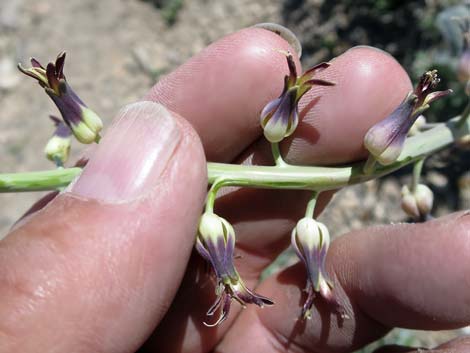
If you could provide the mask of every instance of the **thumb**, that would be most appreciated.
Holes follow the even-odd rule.
[[[143,102],[129,105],[121,111],[77,181],[42,209],[22,223],[0,243],[0,352],[127,352],[135,350],[151,332],[165,313],[178,287],[191,252],[196,227],[207,185],[205,160],[199,140],[188,123],[172,114],[158,103]]]

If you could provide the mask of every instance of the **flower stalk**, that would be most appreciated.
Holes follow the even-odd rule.
[[[280,151],[280,147],[278,142],[273,142],[275,143],[271,143],[271,148],[274,161],[276,166],[279,167],[284,167],[288,165],[284,160],[282,156]]]
[[[415,136],[408,138],[398,159],[392,164],[386,166],[378,165],[370,175],[363,172],[364,162],[352,164],[340,167],[324,167],[287,165],[286,167],[236,165],[220,163],[207,163],[209,184],[217,183],[218,187],[233,186],[281,189],[313,190],[324,191],[360,183],[381,177],[412,163],[423,157],[427,156],[456,142],[463,137],[470,134],[470,120],[466,120],[460,128],[456,125],[461,117],[456,117],[445,123],[440,124]],[[66,169],[37,172],[22,173],[0,174],[0,192],[20,192],[54,190],[67,185],[80,174],[82,168],[64,168]]]

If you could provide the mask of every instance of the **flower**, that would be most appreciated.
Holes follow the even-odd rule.
[[[71,129],[74,135],[80,142],[88,144],[99,141],[100,137],[99,133],[103,126],[102,122],[98,115],[86,106],[83,102],[75,93],[69,85],[64,75],[63,71],[65,60],[65,52],[61,52],[57,57],[55,63],[50,62],[45,69],[35,58],[30,59],[32,67],[28,69],[23,68],[20,63],[18,66],[19,70],[26,75],[36,79],[56,105],[60,112],[64,121]]]
[[[225,321],[228,316],[230,310],[231,302],[234,299],[243,306],[247,304],[255,304],[261,307],[275,304],[272,300],[257,294],[248,289],[243,282],[233,264],[235,243],[235,233],[233,227],[224,219],[212,213],[206,212],[201,217],[196,242],[196,249],[203,258],[211,264],[217,279],[216,291],[217,299],[207,312],[207,316],[213,316],[219,308],[222,308],[219,318],[212,324],[204,323],[208,326],[215,326]]]
[[[48,159],[56,163],[57,166],[62,167],[68,159],[71,146],[71,137],[72,133],[70,129],[63,121],[58,118],[54,116],[50,116],[50,118],[54,123],[56,128],[54,133],[48,142],[46,146],[44,151]]]
[[[276,143],[289,136],[294,132],[299,122],[298,103],[304,94],[308,92],[314,85],[329,86],[335,85],[334,83],[319,79],[313,79],[314,75],[330,66],[330,64],[325,62],[317,65],[307,71],[298,78],[297,72],[293,56],[288,52],[286,57],[290,75],[286,75],[284,81],[284,87],[283,91],[279,97],[271,101],[265,106],[260,115],[260,123],[263,128],[266,139],[272,143]]]
[[[419,134],[421,129],[426,126],[427,122],[425,117],[422,115],[418,116],[408,132],[408,137],[417,135],[418,134]]]
[[[308,296],[302,310],[302,316],[307,319],[311,319],[311,310],[316,293],[318,293],[329,302],[338,307],[338,304],[332,291],[333,286],[326,271],[325,262],[330,240],[329,232],[325,225],[310,218],[306,217],[299,220],[291,235],[291,243],[297,255],[305,265],[307,272],[307,280],[306,291]]]
[[[430,107],[430,103],[438,99],[451,93],[453,90],[439,91],[433,91],[440,81],[437,75],[437,70],[433,70],[425,73],[421,78],[415,90],[410,92],[403,101],[388,117],[371,127],[366,134],[364,140],[364,146],[373,156],[379,162],[383,165],[389,165],[397,160],[403,148],[405,140],[409,131],[418,117],[426,110]]]
[[[433,205],[434,198],[433,193],[429,187],[423,184],[418,184],[413,193],[406,185],[402,187],[401,195],[402,195],[401,207],[406,214],[416,220],[425,220],[429,215],[432,209]]]

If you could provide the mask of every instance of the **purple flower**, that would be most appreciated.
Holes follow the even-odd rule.
[[[56,163],[57,167],[62,167],[68,159],[71,146],[71,139],[72,131],[63,121],[58,118],[54,116],[50,116],[50,118],[53,122],[56,128],[54,134],[49,140],[46,146],[44,151],[48,159]]]
[[[364,145],[369,152],[374,156],[377,161],[383,165],[389,165],[397,160],[403,148],[405,140],[409,131],[416,120],[425,110],[427,110],[432,102],[452,92],[452,90],[440,91],[433,91],[440,81],[437,75],[437,70],[432,70],[425,73],[421,78],[415,90],[409,93],[402,103],[386,118],[370,128],[366,134],[364,140]]]
[[[70,87],[64,75],[63,71],[65,60],[65,52],[61,52],[57,57],[55,63],[50,62],[45,69],[35,58],[30,59],[32,67],[28,69],[23,68],[20,63],[18,66],[19,70],[26,75],[36,79],[56,105],[60,112],[64,121],[71,129],[77,140],[83,143],[90,143],[99,141],[100,137],[99,133],[103,126],[101,119],[93,111],[89,109]]]
[[[235,244],[235,235],[233,227],[224,219],[212,213],[204,213],[201,218],[196,243],[196,249],[203,258],[211,264],[217,279],[216,291],[217,299],[207,312],[207,316],[213,316],[221,307],[221,313],[215,323],[211,324],[204,323],[208,326],[215,326],[223,322],[228,317],[232,300],[235,300],[243,306],[247,304],[255,304],[261,307],[275,304],[271,300],[253,292],[246,287],[235,268],[233,264]]]
[[[289,75],[285,76],[283,91],[279,97],[269,102],[262,111],[260,117],[260,123],[264,130],[264,134],[267,140],[273,143],[279,142],[286,137],[291,135],[295,130],[299,122],[298,103],[303,95],[306,93],[315,85],[330,86],[335,83],[319,79],[313,79],[314,75],[328,67],[330,63],[322,63],[305,72],[302,76],[298,77],[295,63],[291,54],[287,53],[286,57],[289,70]]]
[[[311,316],[312,304],[317,292],[319,294],[336,307],[339,307],[332,291],[332,283],[326,271],[325,262],[330,240],[329,232],[325,225],[310,218],[303,218],[298,222],[291,235],[291,243],[298,256],[305,265],[307,273],[307,286],[306,284],[307,299],[302,310],[302,317],[309,319]]]

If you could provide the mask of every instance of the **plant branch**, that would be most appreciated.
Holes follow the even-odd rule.
[[[217,163],[207,163],[209,184],[217,183],[217,189],[226,186],[237,186],[261,188],[290,189],[299,189],[321,191],[335,189],[348,185],[360,183],[383,176],[403,167],[448,146],[466,135],[470,134],[470,122],[468,118],[461,127],[457,127],[460,117],[456,117],[448,122],[437,126],[407,139],[403,150],[398,160],[393,164],[386,166],[377,165],[371,174],[365,174],[363,170],[365,162],[356,163],[340,167],[324,167],[287,165],[282,167],[237,165]],[[0,192],[13,192],[51,190],[68,185],[80,172],[81,168],[70,168],[39,172],[11,174],[0,174]]]
[[[314,213],[317,200],[319,196],[319,192],[315,191],[314,191],[307,205],[305,215],[306,218],[312,218],[314,217]]]

